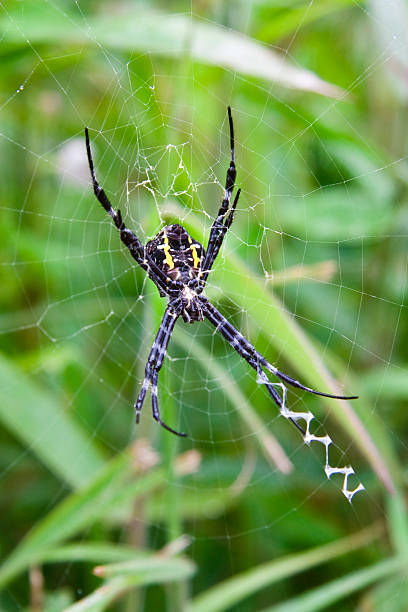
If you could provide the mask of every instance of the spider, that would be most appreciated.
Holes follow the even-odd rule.
[[[337,399],[357,399],[357,396],[340,396],[317,391],[302,384],[276,368],[217,310],[203,294],[207,279],[221,247],[225,236],[233,221],[241,190],[237,190],[231,206],[231,201],[236,179],[236,169],[234,151],[234,130],[231,109],[228,105],[228,114],[231,158],[226,175],[224,196],[216,217],[212,225],[206,249],[188,233],[183,226],[176,224],[166,226],[144,246],[138,238],[123,222],[120,210],[114,211],[105,192],[100,186],[96,178],[90,144],[88,129],[85,128],[86,149],[94,193],[97,199],[112,219],[119,232],[120,238],[129,250],[132,257],[146,272],[158,289],[160,296],[168,298],[168,303],[147,361],[144,380],[135,404],[136,423],[139,423],[142,408],[148,389],[151,385],[152,408],[153,418],[164,428],[175,435],[185,437],[187,434],[175,430],[163,422],[160,415],[158,399],[158,377],[176,321],[181,316],[187,324],[207,319],[241,357],[254,369],[270,395],[280,409],[283,405],[283,400],[266,374],[265,370],[273,374],[282,381],[294,387],[316,395]],[[293,424],[305,435],[305,431],[294,418],[289,417]]]

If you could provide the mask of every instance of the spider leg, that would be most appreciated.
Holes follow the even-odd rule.
[[[259,362],[253,362],[247,361],[257,372],[259,379],[266,388],[272,398],[280,409],[282,409],[284,404],[282,398],[276,390],[274,385],[269,380],[263,370]],[[306,434],[306,431],[299,425],[295,419],[291,417],[287,417],[298,430],[304,435]]]
[[[325,461],[324,470],[328,479],[334,474],[339,474],[344,477],[342,491],[350,503],[355,493],[365,488],[360,482],[353,491],[348,488],[348,477],[355,473],[352,466],[334,467],[330,464],[329,455],[329,448],[333,441],[328,435],[318,436],[310,431],[310,424],[315,417],[310,411],[296,412],[287,408],[285,400],[286,394],[286,387],[282,384],[283,394],[282,398],[273,386],[263,368],[267,369],[272,372],[286,382],[307,391],[330,397],[340,397],[321,393],[305,387],[296,381],[279,372],[268,362],[261,355],[217,310],[206,298],[199,297],[205,317],[210,321],[229,343],[257,372],[260,382],[265,385],[269,393],[280,409],[280,414],[293,423],[302,434],[304,441],[308,446],[311,442],[320,442],[325,448]],[[306,429],[302,428],[298,423],[299,419],[305,422]]]
[[[357,399],[357,396],[346,396],[334,395],[318,391],[303,385],[298,381],[281,372],[266,360],[240,332],[230,323],[221,314],[206,298],[200,297],[204,316],[210,321],[236,351],[259,373],[259,368],[263,367],[285,382],[292,386],[317,395],[337,399],[341,399],[345,400],[352,399]],[[273,392],[267,387],[275,402],[279,404]],[[276,389],[272,390],[276,393]]]
[[[313,394],[325,397],[336,399],[345,400],[349,400],[358,399],[358,396],[346,396],[330,394],[318,391],[303,385],[298,381],[281,372],[271,364],[264,359],[263,358],[262,365],[267,369],[283,381],[289,384],[293,387],[298,388]]]
[[[274,384],[268,379],[262,368],[259,357],[262,357],[255,349],[212,305],[213,304],[207,303],[211,310],[211,316],[216,315],[212,319],[203,308],[205,315],[216,328],[225,338],[228,342],[248,363],[256,371],[259,378],[278,407],[282,409],[283,403],[282,399],[277,391]],[[289,419],[304,436],[305,431],[293,418],[289,417]]]
[[[120,210],[115,212],[106,194],[99,184],[96,178],[90,144],[88,129],[85,126],[85,134],[88,162],[92,180],[94,194],[105,210],[111,217],[115,225],[119,231],[121,240],[129,250],[131,255],[136,261],[148,274],[159,289],[161,294],[168,292],[169,288],[168,283],[164,274],[156,264],[150,258],[146,257],[144,246],[131,230],[127,228],[122,219]]]
[[[170,432],[179,436],[186,437],[185,433],[178,432],[167,425],[161,420],[158,404],[158,390],[157,385],[159,372],[162,366],[170,338],[177,319],[180,314],[181,310],[180,306],[175,307],[169,304],[164,314],[146,364],[145,373],[145,377],[137,399],[135,403],[136,423],[139,423],[140,415],[146,394],[150,384],[152,391],[152,410],[154,419],[163,427]]]
[[[225,234],[232,222],[235,208],[239,197],[239,192],[236,196],[232,207],[228,216],[224,224],[224,218],[228,211],[232,193],[235,185],[236,173],[236,169],[234,157],[234,146],[235,148],[233,121],[230,107],[228,105],[228,114],[230,134],[230,140],[231,158],[229,167],[227,171],[224,196],[216,218],[213,223],[210,233],[206,254],[202,267],[203,271],[203,283],[205,283],[212,266],[221,246]]]
[[[173,429],[169,426],[164,423],[161,419],[159,410],[158,405],[158,390],[157,386],[158,378],[158,370],[154,370],[152,377],[152,408],[153,418],[164,428],[170,432],[178,436],[182,437],[186,437],[186,433],[179,432]]]
[[[136,236],[128,229],[126,227],[122,220],[120,210],[116,214],[113,209],[109,200],[104,191],[100,186],[96,178],[90,144],[88,129],[85,126],[85,131],[86,147],[89,167],[93,185],[93,190],[96,197],[103,207],[113,220],[115,225],[120,232],[121,240],[126,244],[135,260],[146,269],[146,265],[143,265],[144,251],[144,247]]]
[[[221,247],[223,242],[224,237],[232,222],[234,217],[234,213],[241,193],[241,189],[238,189],[231,208],[228,215],[223,224],[216,240],[213,247],[212,251],[211,256],[208,262],[203,264],[203,268],[205,271],[203,275],[203,280],[205,284],[209,273]]]

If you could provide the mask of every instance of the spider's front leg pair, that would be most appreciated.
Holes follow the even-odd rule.
[[[231,207],[229,209],[232,194],[235,184],[236,177],[235,154],[235,145],[234,132],[231,109],[228,105],[228,113],[230,137],[230,144],[231,156],[229,168],[227,169],[224,197],[211,229],[205,258],[200,272],[201,282],[200,292],[203,290],[209,273],[221,247],[225,235],[232,223],[234,217],[234,213],[242,190],[238,189]]]
[[[166,277],[161,269],[150,259],[146,255],[144,246],[131,230],[127,228],[122,219],[121,213],[119,209],[115,212],[106,194],[99,184],[96,178],[90,144],[88,129],[85,126],[85,137],[88,162],[92,180],[94,194],[107,213],[110,215],[115,225],[119,231],[121,241],[125,244],[133,258],[148,274],[158,288],[159,292],[163,297],[168,291],[169,287]]]

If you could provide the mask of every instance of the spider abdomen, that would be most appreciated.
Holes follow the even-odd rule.
[[[178,224],[174,224],[165,227],[157,234],[155,238],[147,243],[146,248],[146,253],[157,265],[171,281],[179,281],[185,285],[192,279],[198,276],[205,253],[203,246],[192,238],[185,228]]]

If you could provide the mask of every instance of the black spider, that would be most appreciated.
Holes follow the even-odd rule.
[[[231,110],[228,106],[228,113],[230,136],[231,160],[227,171],[224,197],[210,232],[207,250],[189,235],[185,228],[178,224],[166,226],[155,237],[144,246],[131,230],[125,226],[119,210],[115,213],[108,198],[96,179],[87,128],[85,128],[86,148],[95,196],[112,218],[120,233],[120,238],[129,250],[131,255],[146,272],[157,287],[161,296],[170,298],[147,361],[143,384],[135,404],[136,422],[139,422],[141,410],[150,384],[152,389],[152,407],[154,419],[167,430],[179,436],[186,436],[165,424],[160,417],[157,387],[158,377],[172,332],[180,315],[187,324],[208,319],[216,329],[239,354],[257,373],[272,398],[281,409],[283,405],[283,400],[264,372],[265,369],[292,386],[317,395],[338,399],[356,399],[356,396],[346,397],[320,392],[305,386],[296,380],[281,372],[266,360],[238,330],[202,295],[208,276],[220,249],[225,235],[231,225],[240,194],[239,188],[230,207],[230,202],[236,179],[236,168],[234,158],[234,134]],[[304,435],[306,433],[293,417],[289,418]]]

